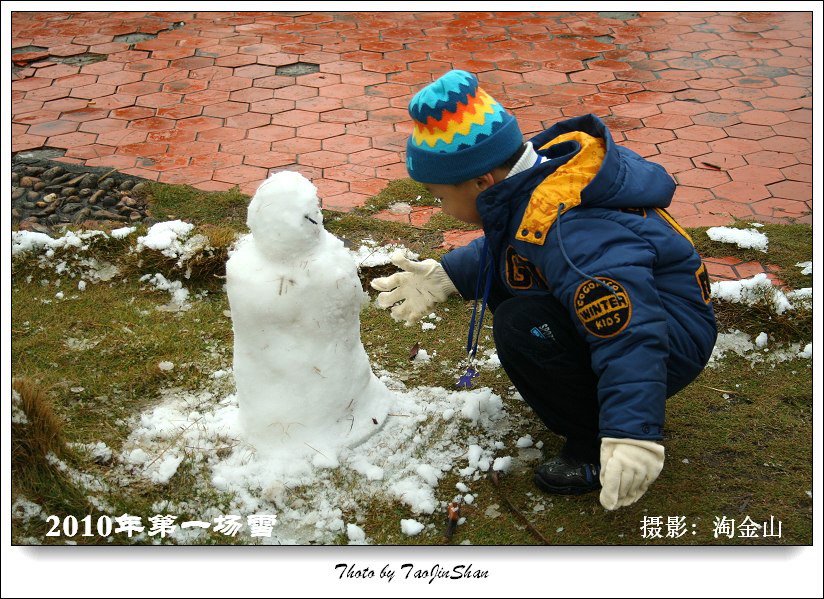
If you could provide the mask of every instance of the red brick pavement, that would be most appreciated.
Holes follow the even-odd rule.
[[[483,87],[516,115],[527,137],[562,119],[591,112],[605,119],[618,142],[665,166],[679,184],[671,211],[685,226],[722,225],[739,218],[771,222],[812,222],[812,13],[720,12],[569,13],[525,12],[364,13],[264,12],[29,12],[12,14],[12,58],[17,68],[12,82],[13,152],[43,148],[65,149],[64,161],[111,167],[160,182],[187,183],[205,190],[239,189],[250,194],[270,171],[300,170],[317,185],[326,207],[345,211],[361,205],[390,180],[405,177],[404,146],[410,127],[405,105],[417,90],[452,67],[476,72]],[[277,68],[297,62],[319,64],[318,73],[294,76],[277,75]],[[86,53],[105,55],[105,60],[84,66],[61,63]],[[134,42],[119,37],[137,33],[157,34],[155,38]],[[447,243],[466,243],[463,235]]]

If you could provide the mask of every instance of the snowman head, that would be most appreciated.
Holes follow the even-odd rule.
[[[247,224],[259,249],[268,256],[281,260],[305,255],[314,249],[323,230],[323,217],[318,205],[317,188],[299,172],[283,171],[272,175],[259,186],[249,205],[247,215]]]

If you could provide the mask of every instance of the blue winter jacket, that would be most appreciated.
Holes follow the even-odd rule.
[[[665,210],[672,200],[675,184],[664,168],[615,143],[603,121],[591,114],[561,122],[530,140],[537,152],[549,160],[497,183],[480,194],[476,202],[495,268],[494,283],[514,296],[553,294],[569,311],[570,317],[591,348],[591,366],[598,378],[601,437],[661,440],[666,399],[691,382],[706,365],[717,336],[707,273],[688,235]],[[475,299],[484,238],[444,255],[442,265],[464,299]],[[546,381],[548,394],[554,382]]]

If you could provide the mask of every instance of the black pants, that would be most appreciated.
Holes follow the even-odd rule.
[[[599,408],[597,392],[597,378],[591,368],[591,359],[588,344],[578,333],[567,310],[551,295],[511,297],[496,293],[488,302],[494,313],[493,332],[498,356],[504,369],[523,398],[549,429],[568,440],[561,452],[570,457],[590,462],[598,463],[600,450],[599,429]]]

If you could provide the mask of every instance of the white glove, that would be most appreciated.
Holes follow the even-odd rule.
[[[406,258],[404,250],[398,249],[390,257],[391,262],[405,271],[381,278],[374,279],[370,284],[374,289],[385,292],[378,295],[376,303],[380,308],[387,308],[394,305],[390,312],[393,319],[397,321],[405,321],[407,327],[431,312],[434,303],[446,300],[449,295],[458,291],[439,262],[429,259],[419,262],[413,262]]]
[[[601,468],[600,477],[602,488],[600,495],[600,501],[604,508],[611,510],[630,505],[637,501],[657,478],[663,468],[665,453],[664,447],[656,442],[632,439],[602,438],[600,453]]]

